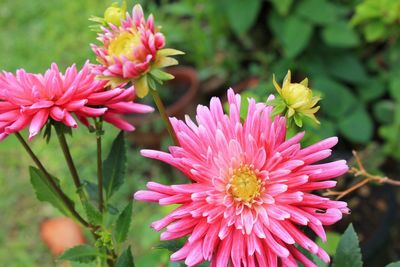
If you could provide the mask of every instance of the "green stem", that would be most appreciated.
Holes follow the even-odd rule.
[[[161,116],[165,123],[170,136],[176,146],[179,146],[179,142],[176,135],[171,123],[166,113],[165,107],[156,89],[151,88],[150,90],[151,92],[155,103]]]
[[[82,192],[83,189],[78,173],[73,160],[66,140],[64,131],[63,130],[60,125],[54,124],[55,127],[60,145],[64,155],[66,161],[70,172],[74,182],[78,194],[80,198],[82,203],[87,202],[86,197],[83,191]]]
[[[89,223],[84,220],[77,211],[76,211],[71,203],[68,198],[57,184],[52,177],[45,168],[41,162],[35,154],[21,135],[18,131],[15,135],[34,162],[36,165],[42,172],[48,181],[51,186],[59,196],[66,206],[71,213],[72,216],[84,226],[87,227],[91,227]]]
[[[99,208],[100,212],[103,212],[104,208],[103,189],[103,172],[102,163],[103,165],[102,156],[102,130],[103,132],[102,125],[102,118],[100,118],[100,119],[96,124],[96,132],[97,152],[97,168],[98,188]]]

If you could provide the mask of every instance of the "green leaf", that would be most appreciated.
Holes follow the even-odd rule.
[[[341,9],[336,5],[332,3],[325,0],[302,0],[304,1],[299,1],[298,6],[296,10],[296,13],[301,16],[305,19],[315,24],[320,25],[324,25],[334,23],[336,23],[341,12]]]
[[[330,25],[323,29],[322,34],[323,39],[325,43],[331,46],[336,47],[346,48],[353,47],[359,45],[360,41],[358,36],[354,30],[344,21],[339,21]]]
[[[309,42],[312,35],[313,29],[312,25],[308,22],[302,19],[295,16],[289,16],[283,23],[283,32],[279,35],[282,40],[282,44],[286,55],[290,58],[293,58],[300,54],[307,46]]]
[[[324,242],[319,238],[318,238],[316,243],[330,255],[334,255],[340,240],[341,236],[341,235],[335,232],[327,232],[327,240],[328,241]]]
[[[90,202],[86,201],[82,203],[84,204],[83,205],[85,210],[85,212],[90,223],[95,224],[95,225],[102,224],[102,215]]]
[[[369,80],[363,65],[355,55],[350,53],[348,54],[340,54],[334,55],[329,58],[328,71],[332,76],[344,81],[348,82],[357,83],[364,83]]]
[[[337,247],[335,257],[334,255],[332,267],[362,267],[362,258],[359,246],[359,243],[357,235],[351,223],[342,236]]]
[[[172,252],[174,252],[178,250],[184,245],[186,241],[184,238],[179,238],[181,239],[170,240],[161,242],[160,244],[155,247],[155,248],[162,249],[166,249]]]
[[[384,95],[386,91],[386,87],[384,82],[381,79],[377,78],[371,78],[373,79],[368,79],[363,83],[359,84],[358,88],[357,86],[357,90],[359,93],[360,97],[362,100],[367,102],[378,98]]]
[[[388,267],[400,267],[400,261],[396,262],[394,262],[387,265],[385,266]]]
[[[391,77],[389,83],[389,92],[392,98],[397,99],[395,100],[400,100],[400,78],[399,73],[394,73]]]
[[[383,22],[379,21],[372,21],[374,22],[370,22],[365,26],[364,31],[365,37],[367,41],[372,42],[377,40],[382,39],[386,36],[387,32],[387,30],[386,26]]]
[[[241,0],[231,0],[229,1],[225,1],[225,6],[229,22],[232,28],[237,35],[241,35],[245,33],[252,27],[255,22],[261,7],[261,0],[249,0],[245,1]]]
[[[88,245],[80,245],[72,248],[64,252],[59,258],[61,260],[78,261],[76,262],[86,263],[94,261],[99,254],[96,248]]]
[[[286,16],[288,13],[291,6],[292,6],[293,0],[272,0],[272,3],[274,7],[281,16]]]
[[[341,119],[344,115],[348,113],[353,106],[357,104],[357,100],[348,88],[337,82],[326,77],[319,77],[312,80],[312,86],[316,91],[320,91],[322,93],[321,108],[322,111],[331,117]]]
[[[71,217],[71,213],[62,199],[59,195],[51,185],[44,175],[40,170],[36,168],[31,166],[29,170],[31,181],[32,186],[33,186],[38,200],[49,203],[56,208],[66,216]],[[58,187],[59,183],[58,179],[52,176],[52,177],[55,182]],[[68,200],[72,207],[74,203],[69,199]]]
[[[118,218],[116,223],[115,234],[115,238],[118,244],[126,240],[130,225],[131,224],[132,210],[133,201],[129,201],[128,205],[126,207],[121,213]]]
[[[121,131],[113,142],[110,152],[107,158],[103,163],[103,167],[104,187],[107,199],[111,197],[116,190],[123,184],[124,180],[125,169],[126,157],[126,151],[123,131]]]
[[[132,267],[136,266],[134,264],[133,256],[131,252],[131,247],[129,246],[118,258],[115,266],[118,267]]]
[[[374,105],[373,110],[375,118],[381,123],[384,124],[388,124],[393,122],[394,121],[395,111],[396,106],[394,102],[390,100],[382,100],[380,101]]]
[[[155,79],[163,81],[168,80],[174,79],[174,76],[170,74],[159,69],[153,69],[150,73]]]
[[[359,107],[352,111],[351,113],[339,120],[339,129],[342,134],[348,139],[353,142],[358,143],[367,143],[372,138],[373,128],[373,124],[371,119],[366,111],[363,107],[359,106]]]

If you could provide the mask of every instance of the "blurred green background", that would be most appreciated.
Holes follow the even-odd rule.
[[[306,126],[308,143],[333,134],[341,137],[340,152],[347,158],[351,149],[361,149],[373,154],[366,163],[377,173],[383,172],[400,177],[398,165],[400,158],[400,26],[400,1],[396,0],[267,0],[207,0],[157,1],[141,1],[146,14],[153,13],[167,39],[167,46],[187,52],[180,60],[182,64],[192,66],[197,70],[200,83],[199,97],[195,101],[206,101],[211,95],[223,95],[227,87],[246,83],[250,77],[255,81],[242,94],[262,100],[273,90],[271,79],[274,72],[280,82],[289,68],[293,71],[294,82],[308,77],[311,85],[323,98],[318,116],[322,124],[321,128],[308,122]],[[82,0],[78,1],[14,0],[3,0],[0,7],[0,68],[11,72],[21,67],[33,72],[43,72],[55,61],[64,69],[75,62],[80,66],[88,59],[95,60],[88,44],[95,42],[96,34],[88,29],[90,15],[100,16],[113,1]],[[39,224],[44,218],[59,215],[53,208],[36,200],[27,175],[27,165],[32,163],[13,136],[0,144],[0,206],[2,222],[0,233],[0,259],[3,266],[52,266],[55,261],[39,238]],[[149,223],[163,216],[169,210],[155,205],[134,203],[134,223],[130,237],[138,266],[161,266],[168,263],[168,252],[154,248],[158,243],[159,234],[148,228]],[[129,197],[150,178],[169,183],[181,175],[149,160],[143,159],[138,155],[138,148],[134,145],[129,154],[127,185],[120,191],[116,199],[121,199],[121,208]],[[95,169],[94,150],[95,139],[82,127],[74,132],[72,151],[84,177],[91,180]],[[68,188],[70,180],[56,143],[51,142],[49,149],[40,137],[31,144],[40,157]],[[400,248],[390,240],[400,234],[393,226],[399,223],[399,215],[394,215],[389,222],[370,224],[365,233],[383,224],[387,229],[380,242],[382,248],[390,247],[381,259],[389,262],[399,258]],[[108,127],[106,144],[110,144],[117,131]],[[377,249],[369,256],[374,263],[372,254],[381,255]],[[127,0],[129,11],[134,1]],[[368,217],[360,217],[360,224]],[[361,235],[361,241],[369,240]]]

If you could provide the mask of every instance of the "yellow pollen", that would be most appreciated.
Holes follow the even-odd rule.
[[[134,56],[132,48],[140,44],[140,38],[139,34],[137,34],[129,32],[121,32],[116,38],[111,41],[109,45],[108,50],[110,56],[115,56],[119,57],[123,55],[124,56],[129,59],[133,60]]]
[[[256,174],[252,168],[247,165],[244,165],[234,170],[233,174],[230,180],[231,189],[230,187],[232,196],[235,198],[245,202],[250,202],[256,197],[260,195],[261,185],[261,181],[257,178]]]

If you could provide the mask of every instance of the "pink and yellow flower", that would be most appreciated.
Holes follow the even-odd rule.
[[[37,135],[49,119],[61,122],[67,126],[75,128],[78,126],[73,114],[85,124],[89,125],[88,118],[103,116],[105,120],[124,130],[134,130],[133,126],[119,118],[117,114],[151,112],[154,108],[133,102],[135,96],[133,87],[126,89],[117,88],[106,92],[106,81],[95,80],[95,74],[91,73],[90,64],[86,63],[79,72],[74,65],[70,67],[62,74],[55,63],[51,67],[44,75],[29,73],[22,69],[17,70],[16,74],[4,72],[0,76],[0,139],[4,139],[10,134],[20,131],[29,126],[29,140]]]
[[[329,138],[306,148],[302,148],[299,143],[305,133],[300,133],[286,140],[286,127],[285,118],[280,116],[271,119],[272,107],[248,98],[248,111],[246,119],[242,122],[240,116],[241,97],[228,90],[229,114],[225,114],[219,98],[212,98],[210,108],[200,105],[197,109],[197,124],[188,117],[183,122],[172,117],[171,121],[181,146],[172,146],[169,153],[143,149],[142,155],[165,162],[182,171],[192,183],[167,186],[154,182],[148,182],[146,191],[138,191],[135,195],[135,200],[157,202],[161,205],[179,204],[177,208],[161,220],[151,223],[155,230],[167,229],[161,235],[161,240],[169,240],[189,236],[183,247],[171,256],[171,260],[176,261],[184,260],[188,266],[194,266],[206,260],[211,261],[211,266],[297,266],[297,261],[307,266],[316,266],[298,250],[297,245],[316,255],[326,262],[330,260],[328,254],[300,229],[307,227],[314,231],[322,240],[326,240],[324,225],[330,225],[340,220],[349,211],[345,202],[335,201],[316,195],[313,191],[335,187],[336,181],[330,180],[348,171],[346,161],[342,160],[326,163],[316,163],[332,154],[331,149],[339,140],[335,137]]]
[[[131,17],[128,13],[125,19],[121,21],[120,26],[109,24],[109,27],[102,27],[103,32],[99,34],[98,39],[101,43],[100,46],[92,44],[92,48],[97,56],[97,60],[100,64],[95,66],[94,71],[100,79],[107,80],[112,87],[117,86],[131,81],[136,85],[138,97],[144,97],[148,91],[147,74],[153,70],[158,69],[153,73],[154,79],[170,79],[172,76],[160,71],[160,68],[177,64],[177,61],[169,56],[181,54],[182,52],[172,49],[163,49],[165,45],[165,38],[163,34],[159,32],[157,27],[154,26],[154,19],[151,14],[146,21],[140,4],[134,6]]]

